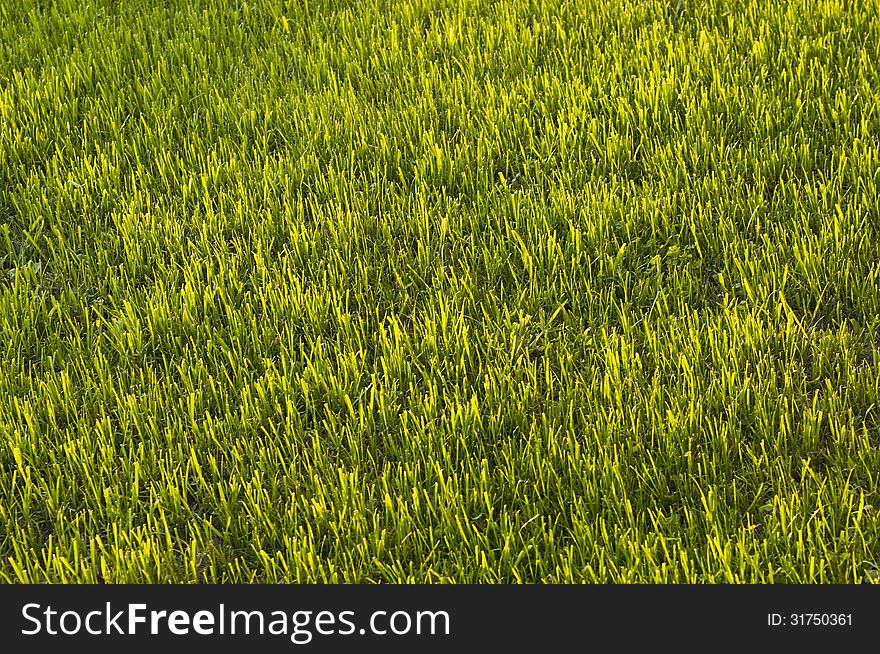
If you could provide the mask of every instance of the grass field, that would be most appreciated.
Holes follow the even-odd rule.
[[[880,15],[877,2],[822,0],[315,0],[14,0],[0,4],[0,580],[7,582],[878,582],[880,573]]]

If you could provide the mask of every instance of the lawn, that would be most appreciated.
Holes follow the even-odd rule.
[[[874,0],[300,0],[12,0],[0,4],[0,582],[878,582],[880,577],[880,13]]]

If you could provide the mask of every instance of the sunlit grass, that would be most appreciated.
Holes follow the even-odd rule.
[[[13,1],[0,4],[0,579],[9,582],[353,581],[416,582],[864,582],[880,577],[880,20],[875,2],[723,0],[414,0],[286,2],[281,0]]]

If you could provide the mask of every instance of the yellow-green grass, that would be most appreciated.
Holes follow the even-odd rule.
[[[317,0],[12,0],[0,4],[0,580],[7,582],[873,582],[880,576],[880,209],[880,20],[876,2],[825,0]]]

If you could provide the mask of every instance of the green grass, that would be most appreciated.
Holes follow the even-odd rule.
[[[871,582],[880,579],[880,15],[877,2],[821,0],[505,0],[165,0],[14,0],[0,4],[0,580],[7,582]]]

